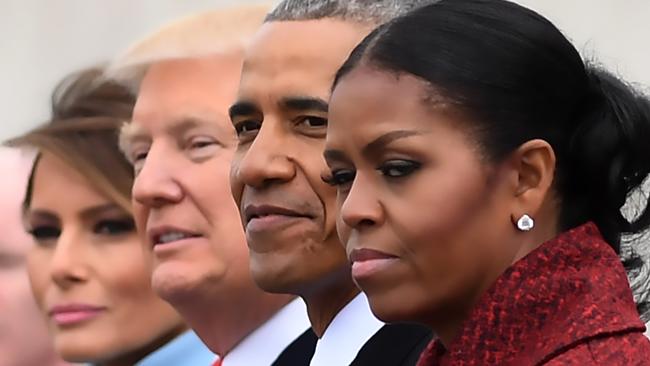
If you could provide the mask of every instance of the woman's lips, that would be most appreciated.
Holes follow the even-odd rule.
[[[55,323],[60,326],[69,326],[78,324],[92,319],[96,317],[106,310],[107,308],[84,304],[67,304],[65,305],[58,305],[51,308],[49,314]]]
[[[398,261],[398,257],[390,254],[375,250],[369,249],[355,249],[350,254],[350,259],[352,262],[352,277],[358,280],[370,277],[386,269]]]

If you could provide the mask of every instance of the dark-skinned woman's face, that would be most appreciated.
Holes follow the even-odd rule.
[[[344,77],[335,88],[332,97],[325,155],[330,171],[324,174],[324,179],[337,186],[339,215],[337,222],[337,230],[353,264],[352,270],[355,281],[368,296],[374,313],[384,321],[412,320],[430,322],[436,314],[462,312],[457,304],[470,304],[512,261],[515,249],[509,243],[513,230],[507,181],[501,167],[484,162],[475,142],[467,132],[467,124],[443,99],[435,100],[422,80],[412,76],[385,72],[361,65]]]

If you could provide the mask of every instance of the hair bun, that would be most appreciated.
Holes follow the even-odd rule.
[[[572,137],[569,146],[569,155],[572,169],[576,169],[580,174],[573,175],[581,178],[581,182],[567,182],[573,189],[574,194],[581,195],[590,207],[593,217],[589,218],[597,223],[610,243],[617,242],[622,233],[636,233],[650,225],[650,214],[645,201],[642,212],[630,222],[620,211],[631,192],[640,187],[650,172],[650,102],[647,97],[605,70],[588,64],[586,68],[589,87],[578,114],[580,122]],[[579,188],[584,192],[576,192]]]

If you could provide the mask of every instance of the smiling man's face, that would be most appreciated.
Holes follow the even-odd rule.
[[[230,109],[230,116],[239,140],[231,171],[232,192],[239,207],[250,251],[251,269],[256,282],[266,291],[304,295],[327,286],[336,286],[342,282],[351,284],[349,267],[344,250],[335,233],[335,191],[321,180],[321,173],[327,168],[322,157],[327,123],[327,104],[334,75],[353,48],[369,31],[368,27],[330,19],[304,21],[272,22],[265,23],[253,41],[245,58],[238,100]]]
[[[228,178],[230,163],[236,144],[236,137],[227,115],[228,108],[235,98],[241,67],[241,55],[227,57],[219,56],[197,59],[186,59],[161,62],[150,67],[142,83],[132,123],[123,131],[122,142],[125,152],[134,165],[136,174],[133,190],[135,219],[147,251],[152,252],[154,259],[152,285],[159,295],[173,304],[191,299],[195,296],[223,298],[223,294],[236,288],[254,287],[249,274],[247,249],[243,232],[240,228],[237,208],[229,192]]]

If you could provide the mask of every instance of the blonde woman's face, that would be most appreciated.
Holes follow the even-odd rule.
[[[134,362],[184,329],[181,319],[170,306],[155,296],[150,286],[150,258],[144,254],[134,227],[133,216],[96,190],[92,184],[66,163],[51,154],[44,153],[35,170],[31,204],[26,214],[26,226],[37,243],[28,256],[28,270],[34,295],[54,337],[56,349],[68,361],[99,362],[123,358]]]

